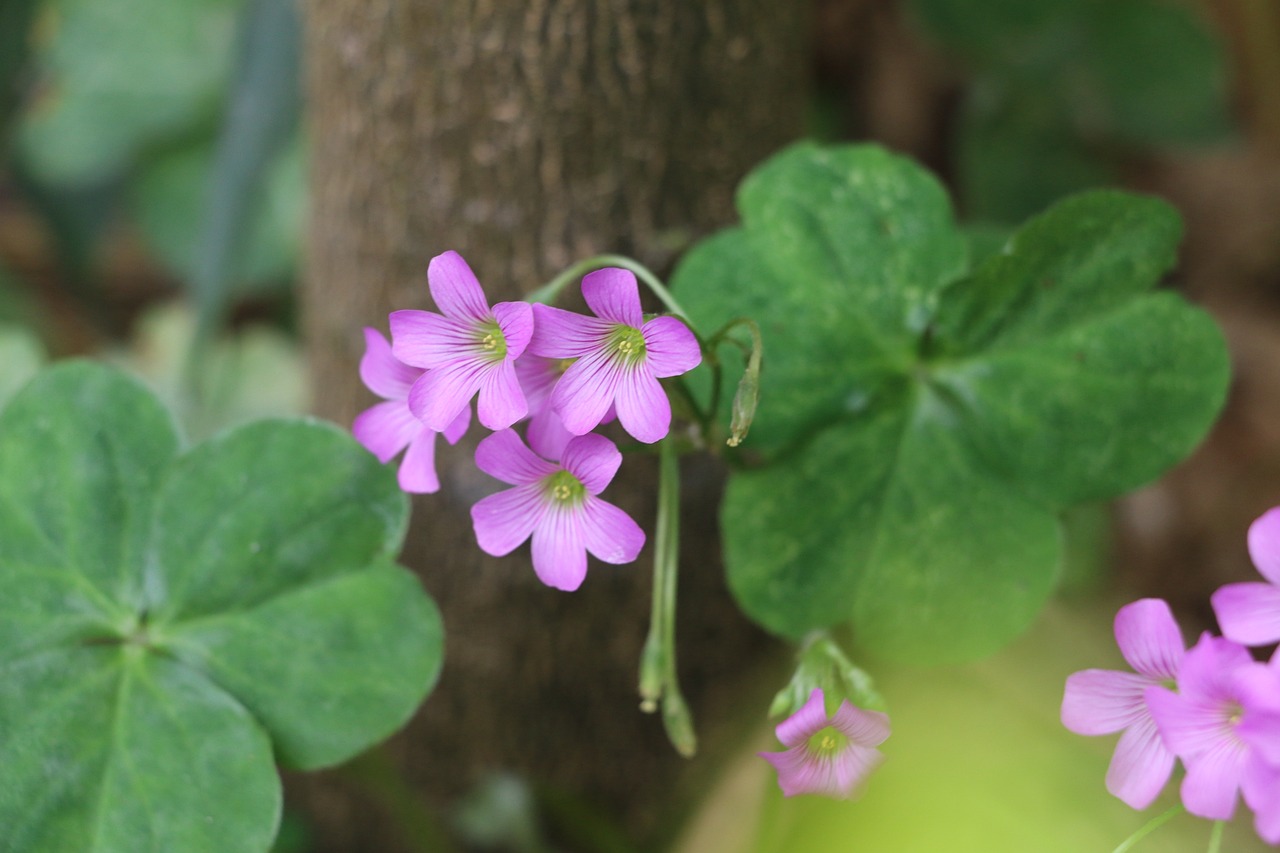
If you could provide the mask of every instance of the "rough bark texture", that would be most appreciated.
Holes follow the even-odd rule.
[[[344,422],[374,400],[356,380],[363,324],[384,329],[391,308],[429,307],[424,274],[430,256],[455,248],[471,262],[492,301],[520,297],[575,260],[604,251],[627,253],[662,271],[687,242],[733,220],[732,191],[747,169],[798,135],[804,110],[804,6],[767,0],[451,0],[310,0],[305,4],[313,167],[313,203],[303,307],[321,414]],[[672,826],[673,802],[687,805],[712,759],[683,763],[666,743],[658,719],[637,712],[636,665],[648,621],[651,546],[629,567],[594,565],[582,590],[568,595],[539,585],[524,554],[493,561],[478,551],[470,527],[468,507],[494,485],[474,469],[466,441],[439,454],[443,492],[417,501],[404,562],[419,571],[445,614],[448,659],[441,683],[406,733],[392,742],[392,756],[424,800],[442,806],[492,771],[513,770],[598,805],[635,840],[654,841]],[[680,662],[686,693],[703,723],[731,715],[751,662],[768,654],[769,646],[737,613],[724,592],[713,523],[719,477],[714,465],[686,466]],[[323,778],[303,784],[299,798],[323,814],[324,850],[393,850],[397,844],[358,803],[333,796],[337,781]],[[630,457],[608,495],[652,530],[653,469],[646,459]],[[704,757],[729,740],[703,724]]]

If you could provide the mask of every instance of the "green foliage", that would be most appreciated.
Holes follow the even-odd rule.
[[[962,59],[974,73],[970,89],[961,106],[956,143],[958,181],[965,210],[971,216],[1015,223],[1069,192],[1106,183],[1116,168],[1116,151],[1133,146],[1197,145],[1223,138],[1229,127],[1225,91],[1226,63],[1221,47],[1194,10],[1171,0],[1057,0],[1029,3],[1018,0],[912,0],[911,7],[926,30],[948,51]]]
[[[728,483],[722,513],[730,586],[746,612],[770,630],[792,637],[851,621],[856,641],[874,654],[922,662],[971,658],[991,652],[1026,627],[1054,587],[1063,548],[1057,513],[1073,504],[1110,497],[1148,482],[1188,453],[1207,430],[1225,395],[1229,365],[1220,333],[1208,316],[1167,292],[1150,292],[1173,261],[1181,225],[1163,202],[1117,192],[1096,192],[1071,198],[1018,230],[1000,250],[970,269],[967,240],[954,225],[944,191],[920,167],[875,147],[798,145],[772,159],[747,178],[738,194],[743,226],[717,234],[690,251],[672,281],[699,328],[713,329],[739,314],[759,318],[766,341],[760,408],[749,442],[769,464],[736,472]]]
[[[0,719],[1,819],[5,849],[29,851],[265,851],[280,819],[280,789],[272,754],[295,767],[312,768],[341,762],[397,729],[418,705],[438,675],[442,643],[439,615],[413,575],[391,562],[405,532],[407,505],[390,472],[339,429],[308,420],[261,421],[222,434],[182,453],[171,417],[150,394],[120,373],[91,363],[68,363],[39,374],[0,414]]]

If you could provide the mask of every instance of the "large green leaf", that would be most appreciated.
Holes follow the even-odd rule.
[[[91,363],[70,363],[40,373],[0,414],[0,717],[1,851],[264,851],[274,834],[281,799],[271,752],[300,767],[339,763],[392,732],[408,718],[438,676],[442,646],[439,615],[414,576],[391,561],[405,531],[407,504],[391,473],[350,437],[331,425],[304,420],[255,422],[180,453],[170,417],[148,392],[119,373]]]
[[[1224,397],[1229,369],[1221,336],[1208,317],[1169,292],[1150,292],[1173,262],[1181,224],[1163,202],[1113,191],[1072,197],[1026,225],[966,276],[950,218],[898,212],[894,206],[918,204],[919,194],[885,192],[885,187],[927,186],[917,166],[874,149],[848,148],[829,153],[803,145],[778,156],[747,181],[741,197],[744,225],[700,243],[677,269],[673,283],[698,326],[709,330],[741,313],[760,318],[766,342],[759,421],[768,465],[732,476],[722,512],[730,586],[748,613],[767,628],[791,636],[852,620],[854,635],[873,653],[919,661],[963,659],[992,651],[1028,625],[1052,589],[1062,555],[1055,513],[1079,501],[1107,498],[1147,482],[1186,455],[1206,432]],[[879,222],[915,222],[909,247]],[[785,210],[785,216],[760,216],[760,210]],[[815,179],[826,171],[831,188]]]

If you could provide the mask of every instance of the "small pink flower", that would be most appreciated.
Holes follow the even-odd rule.
[[[1275,777],[1273,759],[1280,759],[1280,673],[1254,660],[1247,649],[1233,641],[1207,634],[1183,658],[1177,681],[1178,693],[1163,687],[1148,687],[1145,698],[1165,743],[1183,762],[1187,771],[1181,787],[1182,802],[1191,814],[1215,820],[1231,819],[1239,792],[1258,813],[1258,831],[1273,838],[1277,830],[1275,792],[1270,786]]]
[[[515,369],[528,404],[529,418],[526,434],[529,447],[542,457],[551,460],[559,460],[567,443],[574,435],[565,428],[559,416],[554,413],[550,401],[552,390],[568,366],[564,360],[547,358],[527,352],[515,362]]]
[[[625,269],[608,268],[585,275],[581,287],[585,300],[596,316],[590,317],[544,305],[534,305],[535,327],[528,349],[533,354],[556,359],[576,359],[553,389],[551,403],[570,433],[582,436],[602,422],[612,404],[624,429],[640,442],[653,443],[664,437],[670,429],[671,407],[658,379],[682,374],[698,365],[702,357],[695,337],[684,323],[673,317],[656,317],[645,323],[635,276]]]
[[[496,430],[508,427],[527,415],[527,404],[515,374],[514,361],[524,352],[534,328],[531,307],[525,302],[501,302],[490,308],[477,278],[461,256],[451,250],[432,259],[427,273],[430,293],[443,314],[416,310],[398,310],[390,315],[393,354],[404,363],[425,369],[425,373],[415,381],[407,397],[410,410],[430,428],[443,432],[478,393],[477,416],[485,427]]]
[[[475,455],[478,468],[513,487],[477,501],[470,512],[480,549],[493,556],[505,556],[532,536],[532,560],[536,574],[546,585],[569,591],[577,589],[585,579],[588,552],[607,563],[620,564],[634,561],[644,544],[645,534],[623,510],[597,497],[615,476],[622,458],[612,441],[595,434],[575,437],[566,444],[560,464],[548,462],[530,451],[516,433],[509,429],[492,434],[480,442]]]
[[[1211,602],[1224,636],[1236,642],[1248,645],[1262,645],[1280,641],[1280,507],[1269,510],[1253,522],[1248,531],[1248,548],[1252,561],[1267,582],[1248,582],[1228,584],[1220,588],[1212,595]]]
[[[385,400],[360,413],[353,422],[352,433],[358,441],[385,463],[407,447],[397,475],[401,489],[410,493],[432,493],[438,491],[439,483],[435,469],[435,444],[437,432],[426,426],[411,413],[407,401],[410,388],[423,372],[396,359],[386,339],[375,329],[365,327],[366,350],[359,367],[361,379],[368,388]],[[443,433],[450,444],[456,443],[469,427],[471,414],[466,406]]]
[[[1150,806],[1170,777],[1175,758],[1160,736],[1144,695],[1149,687],[1175,681],[1185,652],[1184,641],[1167,603],[1158,599],[1143,599],[1122,607],[1115,617],[1114,630],[1120,652],[1137,673],[1092,669],[1076,673],[1067,679],[1060,717],[1064,727],[1080,735],[1103,735],[1123,731],[1106,776],[1107,790],[1136,810]]]
[[[889,737],[890,729],[888,717],[883,713],[856,708],[846,700],[842,701],[834,717],[827,717],[823,691],[815,687],[804,707],[776,727],[777,738],[787,747],[786,751],[757,753],[775,767],[784,796],[812,793],[838,798],[850,798],[858,787],[883,760],[883,754],[876,747]]]

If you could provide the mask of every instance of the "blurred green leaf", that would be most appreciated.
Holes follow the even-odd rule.
[[[964,241],[937,186],[916,165],[868,146],[825,149],[800,144],[776,156],[745,181],[739,198],[745,223],[696,245],[676,270],[673,281],[698,328],[713,329],[735,315],[760,317],[766,351],[757,433],[772,464],[732,475],[721,510],[730,587],[746,612],[766,627],[792,638],[851,620],[855,639],[872,653],[916,662],[967,659],[992,652],[1029,624],[1054,586],[1062,548],[1056,512],[1076,502],[1109,497],[1147,482],[1188,453],[1206,432],[1224,399],[1229,368],[1221,335],[1208,317],[1170,293],[1149,293],[1173,261],[1181,226],[1175,212],[1160,201],[1110,191],[1076,195],[1028,223],[967,277]]]
[[[0,725],[0,758],[6,769],[0,788],[0,823],[13,850],[135,852],[142,838],[155,850],[207,851],[266,850],[280,815],[280,783],[272,768],[272,752],[306,769],[341,762],[400,727],[436,681],[443,643],[438,612],[413,575],[390,561],[405,533],[408,505],[391,472],[337,427],[310,421],[263,421],[230,431],[180,454],[171,418],[148,392],[116,371],[91,363],[67,363],[40,374],[0,414]]]
[[[22,74],[27,62],[30,51],[32,25],[41,0],[5,0],[0,6],[0,140],[4,140],[3,148],[7,148],[9,123],[15,109],[23,99]]]

